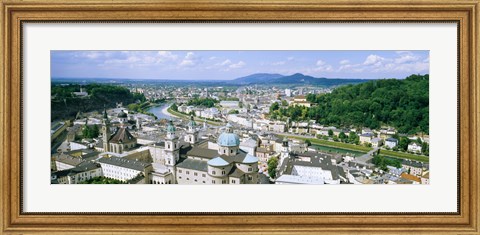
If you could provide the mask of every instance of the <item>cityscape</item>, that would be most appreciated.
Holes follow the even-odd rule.
[[[309,184],[314,185],[335,184],[429,184],[429,51],[51,51],[51,184],[190,184],[194,185],[231,184]]]

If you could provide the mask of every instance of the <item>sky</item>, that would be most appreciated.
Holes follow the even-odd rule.
[[[246,51],[241,51],[51,51],[51,78],[114,78],[147,79],[196,80],[229,80],[257,73],[276,73],[284,75],[299,73],[316,77],[373,79],[388,78],[404,78],[412,74],[429,74],[429,51],[390,51],[380,50],[358,51]]]

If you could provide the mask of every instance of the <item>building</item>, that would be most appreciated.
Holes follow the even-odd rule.
[[[52,142],[64,132],[67,128],[67,126],[65,122],[56,122],[58,123],[53,123],[51,126],[51,142]]]
[[[151,164],[139,161],[131,160],[123,158],[117,157],[103,157],[97,160],[101,166],[104,177],[110,178],[126,182],[136,178],[140,178],[144,179],[146,175],[147,177],[152,169]]]
[[[370,141],[372,145],[372,147],[379,147],[383,145],[383,140],[380,138],[372,138]]]
[[[96,163],[90,162],[83,162],[75,167],[63,170],[58,171],[51,174],[51,184],[77,184],[93,178],[98,177],[103,175],[101,166]]]
[[[373,139],[373,134],[371,133],[365,133],[363,135],[362,133],[359,137],[359,140],[361,144],[367,143],[371,143],[372,137]]]
[[[387,138],[385,141],[385,146],[390,148],[391,149],[392,149],[398,145],[398,140],[394,138]]]
[[[408,146],[408,151],[410,152],[417,153],[421,153],[422,151],[422,146],[415,142],[411,143]]]
[[[105,152],[111,152],[121,154],[125,151],[131,150],[132,148],[136,147],[137,143],[137,139],[129,132],[125,125],[128,120],[128,116],[123,110],[119,113],[117,117],[120,123],[120,125],[112,135],[110,135],[110,125],[106,111],[104,109],[103,120],[102,132],[103,150]]]
[[[224,132],[218,138],[217,142],[218,146],[218,150],[209,149],[201,146],[182,145],[180,152],[181,156],[178,162],[175,166],[176,174],[176,182],[179,184],[258,184],[258,158],[240,149],[240,141],[238,135],[234,133],[230,124],[227,124]]]

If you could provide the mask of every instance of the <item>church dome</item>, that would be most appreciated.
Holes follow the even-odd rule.
[[[118,115],[117,117],[120,118],[127,118],[127,114],[122,110]]]
[[[173,124],[172,120],[170,120],[168,125],[167,126],[167,132],[175,132],[176,130],[175,126]]]
[[[258,163],[259,159],[256,157],[250,154],[247,154],[245,158],[243,159],[242,163],[248,164],[257,163]]]
[[[217,167],[226,166],[230,164],[222,158],[221,157],[217,157],[215,158],[214,158],[208,161],[207,164],[214,167]]]
[[[221,134],[218,139],[218,143],[220,146],[229,147],[239,146],[240,142],[239,136],[233,132],[231,128],[232,126],[229,124],[227,124],[226,129],[226,131]]]
[[[188,126],[195,127],[196,126],[196,122],[194,121],[194,117],[192,116],[191,115],[190,120],[188,124]]]

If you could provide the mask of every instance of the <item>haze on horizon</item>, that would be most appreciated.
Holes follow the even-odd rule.
[[[258,73],[275,73],[285,75],[300,73],[314,77],[376,79],[383,78],[404,78],[412,74],[429,74],[429,51],[396,51],[376,50],[354,51],[227,51],[56,51],[51,51],[51,78],[102,78],[119,79],[123,78],[134,79],[190,80],[230,80]]]

